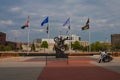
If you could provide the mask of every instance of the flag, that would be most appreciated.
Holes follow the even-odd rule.
[[[63,25],[64,26],[68,25],[68,29],[70,30],[70,19],[69,17]]]
[[[46,17],[41,24],[41,26],[44,26],[44,24],[48,23],[48,17]]]
[[[25,25],[22,26],[21,29],[26,29],[24,28],[29,27],[30,23],[29,17],[30,19],[29,15],[27,19],[27,20],[25,24]]]
[[[49,25],[47,25],[46,31],[47,35],[49,30]]]
[[[82,27],[82,30],[86,30],[89,29],[89,17],[88,19],[85,26]]]

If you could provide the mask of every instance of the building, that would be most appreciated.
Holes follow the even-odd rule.
[[[17,44],[18,43],[10,41],[6,41],[6,33],[0,32],[0,44],[4,45],[5,46],[10,46],[14,51],[17,47],[16,43]]]
[[[72,40],[72,42],[76,41],[80,41],[81,40],[80,36],[74,35],[68,36],[64,35],[60,35],[57,37],[67,38],[67,37]]]
[[[40,39],[36,39],[33,41],[35,46],[35,50],[37,51],[41,51],[45,49],[40,48],[42,47],[40,46],[43,41],[47,41],[48,45],[48,49],[45,50],[51,52],[49,51],[53,51],[54,45],[55,44],[54,39],[41,38]]]
[[[66,35],[60,35],[57,37],[62,37],[63,39],[69,37],[67,38],[71,40],[67,40],[66,39],[65,44],[70,44],[70,42],[80,41],[81,40],[80,36],[75,35],[71,35],[71,37]]]
[[[8,41],[6,41],[6,45],[7,45],[11,46],[14,51],[16,48],[16,42]]]
[[[73,42],[76,41],[80,41],[81,40],[80,36],[74,35],[71,36]]]
[[[6,33],[0,32],[0,44],[1,44],[5,45],[6,41]]]
[[[111,42],[112,46],[116,46],[116,45],[120,44],[120,34],[112,34],[111,37]]]
[[[89,46],[89,42],[87,41],[80,41],[80,45],[85,46],[83,47]]]

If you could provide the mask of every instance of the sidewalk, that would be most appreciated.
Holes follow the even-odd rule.
[[[119,74],[120,68],[120,62],[119,64],[120,58],[114,58],[114,60],[112,62],[108,63],[100,63],[100,64],[97,62],[98,56],[87,56],[73,57],[69,57],[69,59],[67,62],[67,59],[57,59],[54,57],[48,57],[47,67],[45,61],[46,57],[38,56],[34,57],[17,57],[5,58],[0,60],[0,80],[90,80],[88,79],[95,80],[120,80],[120,72]],[[66,63],[68,62],[68,64]]]
[[[73,60],[69,61],[69,65],[68,63],[67,65],[65,61],[49,61],[47,67],[45,67],[38,79],[39,80],[90,80],[88,79],[95,80],[120,80],[120,74],[116,72],[114,72],[110,70],[106,69],[102,67],[97,66],[93,64],[91,64],[91,61],[81,60],[80,61],[76,60],[72,61]],[[83,58],[85,57],[80,57]],[[90,59],[92,60],[91,57]]]
[[[35,57],[10,57],[12,58],[8,57],[10,58],[5,58],[0,61],[0,80],[37,80],[38,77],[42,71],[45,66],[45,62],[39,62],[41,61],[37,62],[23,62],[26,60],[34,58]]]
[[[98,63],[99,56],[93,56],[90,58],[94,58],[94,61],[91,61],[92,64],[102,67],[106,69],[108,69],[112,71],[120,73],[120,57],[112,57],[114,58],[111,62],[103,63]]]

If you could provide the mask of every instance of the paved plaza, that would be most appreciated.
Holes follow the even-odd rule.
[[[98,60],[99,56],[83,56],[75,57],[77,56],[72,57],[71,55],[68,60],[66,59],[61,59],[63,58],[57,59],[53,56],[51,56],[47,57],[47,66],[46,63],[46,56],[37,56],[35,57],[16,57],[0,58],[0,80],[86,80],[90,79],[95,80],[120,80],[120,57],[114,57],[114,60],[108,63],[98,63]]]

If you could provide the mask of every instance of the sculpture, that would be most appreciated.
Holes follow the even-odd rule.
[[[56,44],[55,45],[56,57],[57,58],[65,58],[69,57],[65,54],[64,53],[65,49],[65,45],[64,44],[65,40],[69,40],[69,38],[67,37],[63,39],[61,38],[63,37],[58,38],[60,37],[55,37],[54,40]]]

